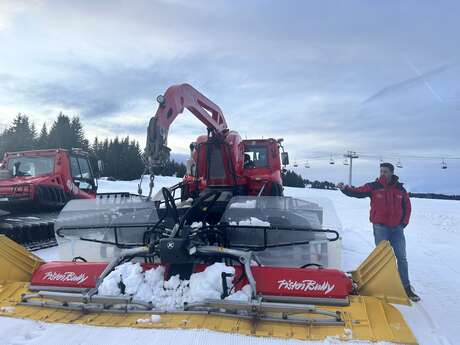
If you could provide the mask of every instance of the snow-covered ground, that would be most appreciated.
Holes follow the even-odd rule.
[[[457,308],[460,304],[460,254],[460,202],[455,201],[412,199],[413,213],[410,225],[406,229],[407,250],[412,284],[422,298],[422,302],[410,307],[399,307],[420,343],[424,345],[451,345],[460,344],[460,323],[456,316]],[[10,318],[0,318],[1,344],[165,344],[249,344],[253,345],[264,344],[342,344],[342,342],[331,339],[321,342],[308,342],[250,337],[219,333],[203,330],[151,330],[95,327],[74,325],[51,324]],[[371,227],[368,220],[369,200],[348,198],[337,191],[329,191],[308,189],[286,188],[285,194],[303,199],[316,198],[327,198],[331,200],[342,223],[342,255],[343,269],[350,270],[358,266],[374,247]],[[100,181],[100,192],[117,191],[137,192],[137,181],[129,182]],[[155,191],[178,182],[178,179],[167,177],[157,177]],[[37,252],[40,256],[47,260],[58,259],[56,247]],[[145,181],[144,194],[148,190]],[[364,342],[352,342],[361,345]]]
[[[460,249],[460,201],[435,200],[423,199],[411,199],[412,205],[412,211],[411,222],[405,230],[410,279],[416,291],[422,297],[422,302],[415,304],[411,307],[399,307],[420,344],[427,345],[455,345],[460,344],[460,323],[457,318],[457,308],[460,304]],[[344,270],[351,270],[358,266],[370,252],[374,246],[372,228],[368,220],[369,200],[345,197],[340,191],[329,191],[310,189],[287,188],[287,194],[300,198],[307,198],[315,196],[327,197],[332,200],[342,224],[342,261]]]

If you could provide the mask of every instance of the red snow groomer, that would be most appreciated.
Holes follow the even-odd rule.
[[[308,340],[327,339],[385,341],[415,345],[416,341],[399,311],[389,303],[410,304],[402,286],[391,247],[387,242],[380,244],[354,272],[341,271],[339,224],[332,208],[325,201],[297,199],[283,196],[280,177],[281,161],[287,162],[287,153],[280,156],[281,140],[268,139],[242,140],[237,133],[229,130],[219,107],[190,86],[185,84],[171,87],[158,99],[159,107],[149,126],[145,156],[148,170],[152,172],[167,161],[170,150],[166,147],[169,125],[186,108],[206,125],[209,134],[199,137],[192,145],[187,174],[181,183],[171,188],[164,188],[152,198],[153,176],[151,180],[149,196],[123,195],[118,198],[103,197],[92,200],[72,200],[64,207],[55,224],[55,232],[61,261],[46,263],[5,238],[0,238],[0,308],[0,315],[25,317],[43,321],[120,327],[205,329],[249,335]],[[192,303],[181,303],[172,309],[162,307],[163,300],[195,291],[196,275],[217,266],[229,268],[197,288],[198,293]],[[200,297],[200,292],[210,284],[217,287],[217,295]],[[134,275],[122,273],[122,265],[133,263],[138,267]],[[159,284],[149,284],[158,267],[164,270]],[[248,296],[237,300],[230,298],[239,292]],[[174,197],[174,191],[181,191],[181,196]],[[140,294],[141,283],[145,293]]]
[[[55,243],[53,225],[59,211],[70,199],[92,199],[96,197],[97,185],[95,180],[88,153],[78,149],[69,150],[61,149],[49,149],[47,150],[36,150],[5,153],[0,166],[0,231],[19,243],[27,245],[31,248],[39,248]]]

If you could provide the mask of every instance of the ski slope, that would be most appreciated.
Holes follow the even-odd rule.
[[[456,314],[457,308],[460,304],[460,266],[460,251],[457,247],[460,243],[460,201],[412,199],[413,211],[410,225],[406,229],[406,238],[411,282],[423,300],[412,307],[399,307],[421,345],[453,345],[460,344],[459,322]],[[212,332],[205,330],[151,330],[97,327],[74,325],[52,324],[2,317],[0,320],[1,344],[43,344],[56,345],[67,344],[71,345],[84,344],[120,344],[141,345],[150,344],[173,345],[192,344],[246,344],[250,345],[281,344],[291,345],[296,344],[333,344],[362,345],[368,342],[343,342],[333,339],[328,339],[322,342],[309,342],[251,337]],[[371,225],[368,220],[369,200],[348,198],[338,191],[333,191],[293,188],[286,188],[284,194],[302,199],[319,198],[328,198],[334,205],[342,224],[342,263],[344,271],[354,269],[363,261],[374,247]],[[123,191],[137,193],[137,181],[127,182],[100,181],[100,192]],[[171,186],[180,180],[170,177],[156,177],[155,192],[163,186]],[[56,247],[37,252],[45,260],[58,259]],[[380,341],[379,345],[389,344]],[[145,180],[144,193],[147,187]]]

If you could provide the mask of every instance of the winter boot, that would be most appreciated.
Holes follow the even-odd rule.
[[[421,299],[414,291],[412,287],[410,286],[408,287],[406,287],[405,290],[407,295],[412,302],[419,302]]]

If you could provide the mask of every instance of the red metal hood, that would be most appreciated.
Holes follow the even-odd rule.
[[[344,272],[334,269],[293,268],[262,266],[253,266],[251,270],[256,281],[258,293],[269,296],[311,297],[322,298],[346,298],[352,291],[352,281]],[[107,266],[105,262],[68,262],[57,261],[46,263],[37,268],[32,277],[31,282],[33,286],[69,288],[91,288],[96,286],[96,280]],[[207,266],[203,264],[197,264],[194,272],[202,272]],[[236,286],[237,290],[248,283],[247,278],[243,278]],[[235,266],[235,277],[240,277],[242,273],[240,266]],[[144,264],[143,269],[149,269],[158,265]]]

